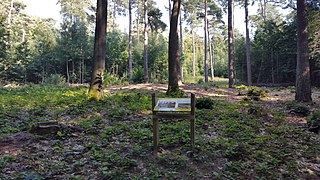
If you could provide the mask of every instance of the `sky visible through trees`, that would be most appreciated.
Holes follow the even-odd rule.
[[[61,22],[61,17],[59,12],[61,8],[57,4],[55,0],[23,0],[23,2],[27,5],[26,10],[30,14],[44,18],[52,18],[57,21],[56,25],[58,27]],[[245,33],[245,28],[243,25],[244,21],[244,17],[243,12],[244,11],[243,7],[236,6],[234,12],[235,10],[235,28],[239,30],[241,33]],[[168,19],[169,21],[168,6],[168,2],[164,0],[159,0],[161,1],[156,1],[157,5],[162,12],[163,14],[161,20],[167,24],[169,24]],[[123,23],[120,24],[122,31],[128,31],[128,16],[117,16],[118,20]],[[256,13],[258,6],[256,2],[253,6],[249,6],[249,15],[252,15]],[[289,9],[281,9],[281,13],[285,15],[289,13]],[[198,34],[203,37],[203,29],[199,27]],[[226,13],[223,18],[224,22],[227,23],[227,18]],[[95,5],[95,1],[93,0],[93,4]]]
[[[53,1],[26,1],[26,5],[20,1],[4,0],[2,4],[0,24],[2,23],[1,31],[4,50],[0,57],[4,60],[0,64],[1,79],[3,83],[15,81],[19,83],[27,82],[42,83],[52,75],[58,75],[70,83],[86,83],[90,77],[89,73],[92,63],[96,2],[75,0],[71,1],[59,0],[57,4]],[[250,53],[245,53],[246,41],[244,34],[245,24],[244,20],[245,12],[241,1],[235,1],[236,10],[234,20],[235,37],[234,50],[234,63],[236,83],[246,83],[249,76],[246,69],[246,56],[251,55],[252,77],[252,83],[282,84],[280,83],[294,84],[297,48],[296,29],[296,11],[292,9],[282,10],[280,5],[269,2],[260,1],[249,2]],[[148,41],[146,45],[142,43],[146,21],[143,15],[143,1],[133,1],[132,27],[131,31],[132,39],[132,76],[128,79],[129,40],[128,15],[128,1],[121,1],[109,0],[107,21],[106,50],[106,71],[112,76],[122,82],[141,82],[141,72],[148,73],[150,82],[165,83],[168,79],[168,74],[166,70],[168,66],[168,48],[169,20],[168,1],[148,0],[148,28]],[[189,81],[192,76],[194,82],[201,82],[201,78],[209,74],[219,77],[228,77],[227,50],[228,46],[226,39],[227,16],[226,7],[223,1],[208,1],[208,37],[206,43],[204,36],[204,2],[197,0],[184,0],[180,11],[182,16],[179,25],[180,57],[181,71],[178,76]],[[319,11],[309,6],[310,16],[310,41],[311,75],[313,85],[319,85],[316,80],[319,76],[318,45],[319,39],[317,35],[319,23],[318,19]],[[148,66],[142,66],[145,55],[142,50],[148,48]],[[54,20],[36,17],[30,14],[46,17],[53,15]],[[204,68],[204,61],[210,62],[208,68]],[[211,48],[205,48],[207,43]],[[287,15],[281,15],[284,11]],[[272,76],[267,76],[268,72]],[[7,13],[11,12],[12,16]]]

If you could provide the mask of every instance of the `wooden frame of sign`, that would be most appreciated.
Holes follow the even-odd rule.
[[[153,140],[154,150],[157,151],[159,147],[159,119],[163,118],[174,119],[189,119],[190,121],[190,132],[191,144],[192,148],[194,148],[195,142],[195,96],[192,92],[191,94],[191,98],[160,98],[158,99],[155,94],[154,92],[152,95],[152,108],[153,130]]]

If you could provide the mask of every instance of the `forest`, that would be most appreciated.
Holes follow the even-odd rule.
[[[57,0],[60,10],[61,21],[31,15],[26,11],[27,5],[22,0],[1,0],[0,8],[0,179],[320,179],[320,25],[320,0],[170,0],[163,2],[147,0]],[[154,92],[161,98],[168,97],[174,98],[189,97],[191,92],[196,95],[195,114],[195,147],[190,145],[190,123],[186,120],[160,119],[160,149],[155,151],[152,143],[153,133],[151,96]],[[165,8],[158,5],[165,4]]]

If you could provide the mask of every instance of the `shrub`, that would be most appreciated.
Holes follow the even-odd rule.
[[[266,92],[261,89],[262,88],[255,87],[252,87],[248,88],[248,90],[246,94],[248,98],[253,99],[251,100],[256,100],[256,101],[260,100],[261,97],[266,97]]]
[[[238,95],[240,96],[240,95],[243,95],[243,91],[246,91],[248,88],[247,86],[244,85],[240,85],[240,86],[235,86],[236,89],[238,90]],[[244,90],[242,91],[242,90]]]
[[[196,102],[196,108],[201,109],[212,109],[215,103],[213,99],[209,98],[198,98]]]
[[[48,85],[52,85],[61,86],[65,84],[66,80],[64,76],[60,74],[52,74],[47,78],[46,78],[44,83]]]
[[[313,132],[318,133],[320,132],[320,111],[318,111],[312,114],[312,115],[308,117],[308,127],[309,131]]]
[[[116,75],[108,73],[105,73],[104,76],[104,81],[103,83],[105,86],[110,85],[122,85],[127,84],[126,78],[123,77],[121,78]]]
[[[138,67],[133,69],[132,78],[130,80],[131,82],[136,83],[143,83],[144,81],[144,69],[142,67]]]
[[[167,89],[166,95],[170,97],[176,98],[180,98],[184,96],[185,94],[186,93],[182,90],[178,89],[169,89],[168,91]]]
[[[310,110],[308,106],[304,104],[300,103],[292,102],[288,104],[287,107],[288,108],[290,113],[294,113],[298,115],[304,116],[308,116],[310,114]]]
[[[104,75],[104,79],[103,83],[105,86],[108,85],[117,85],[121,84],[121,80],[115,75],[109,73],[105,73]]]

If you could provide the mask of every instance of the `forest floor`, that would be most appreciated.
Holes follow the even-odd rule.
[[[61,87],[39,86],[35,85],[15,88],[0,88],[0,179],[320,179],[320,135],[308,131],[307,120],[312,114],[320,109],[320,89],[313,89],[313,104],[301,104],[294,101],[294,88],[260,88],[267,94],[255,100],[246,95],[247,91],[246,87],[241,87],[230,89],[216,84],[188,85],[180,86],[184,91],[195,93],[197,99],[210,98],[214,104],[208,109],[196,109],[196,144],[193,150],[190,145],[189,130],[189,121],[164,119],[160,121],[160,149],[155,155],[152,145],[151,93],[156,92],[159,97],[165,97],[166,85],[160,84],[137,84],[139,85],[111,86],[106,88],[106,96],[103,101],[97,102],[88,101],[86,97],[87,86]],[[43,131],[36,128],[37,122],[53,122],[59,123],[51,129]]]

